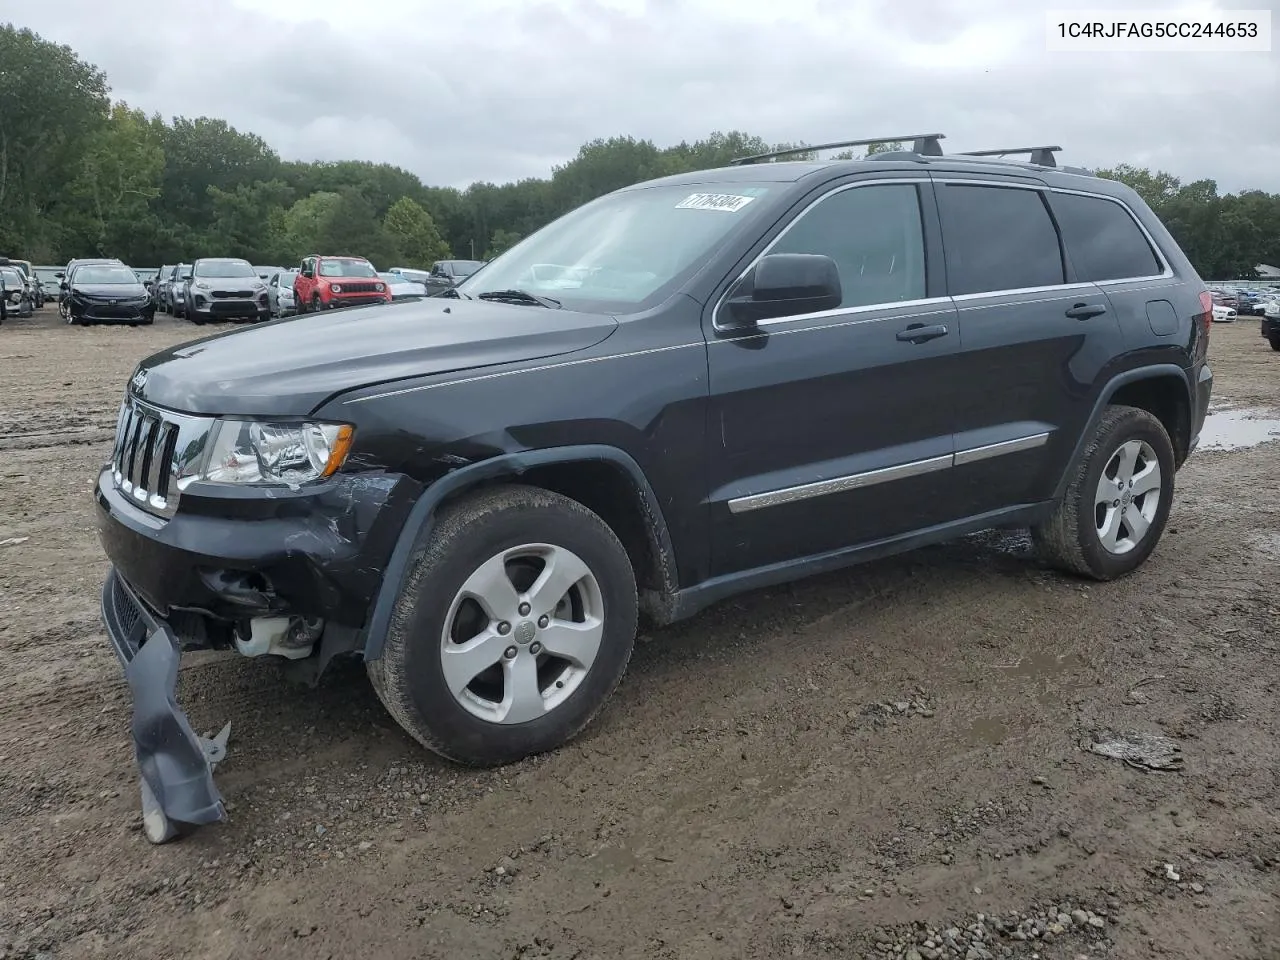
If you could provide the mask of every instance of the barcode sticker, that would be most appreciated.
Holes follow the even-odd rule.
[[[739,211],[756,198],[749,196],[698,193],[690,195],[676,205],[677,209],[715,210],[734,213]]]

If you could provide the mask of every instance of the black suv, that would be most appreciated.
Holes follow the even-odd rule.
[[[97,519],[112,569],[103,590],[104,619],[132,686],[148,835],[158,842],[224,815],[210,771],[224,744],[196,737],[172,697],[180,650],[204,646],[287,659],[310,679],[339,654],[360,655],[388,712],[423,745],[465,764],[500,764],[561,745],[592,720],[625,673],[640,618],[666,625],[729,595],[997,526],[1030,527],[1046,559],[1072,573],[1105,581],[1134,571],[1158,544],[1169,513],[1176,471],[1197,444],[1213,382],[1205,357],[1213,304],[1201,280],[1158,219],[1129,187],[1056,165],[1050,148],[1029,163],[941,153],[937,134],[865,160],[772,162],[779,154],[635,185],[604,196],[555,221],[441,298],[312,315],[178,346],[141,362],[126,389],[114,452],[96,481]]]

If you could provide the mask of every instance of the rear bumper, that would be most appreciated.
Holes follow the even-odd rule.
[[[1188,456],[1198,447],[1200,436],[1207,414],[1211,400],[1214,379],[1212,370],[1208,362],[1203,362],[1196,373],[1194,387],[1196,404],[1192,414],[1192,419],[1188,449]]]
[[[116,655],[120,661],[133,698],[132,734],[138,770],[168,819],[182,824],[201,825],[226,820],[225,803],[213,781],[213,766],[203,744],[175,699],[181,647],[173,630],[147,608],[113,567],[103,585],[101,605],[103,622]]]

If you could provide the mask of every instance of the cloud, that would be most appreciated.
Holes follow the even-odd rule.
[[[1045,50],[1044,6],[1022,0],[474,0],[448,6],[410,0],[205,0],[198,8],[159,0],[113,0],[109,14],[91,0],[46,0],[24,4],[16,21],[73,48],[106,71],[116,95],[151,113],[216,116],[261,135],[287,159],[366,159],[403,165],[434,185],[545,176],[592,137],[629,134],[667,144],[736,127],[775,141],[820,141],[941,130],[949,150],[1051,143],[1063,145],[1062,162],[1089,165],[1158,165],[1185,180],[1215,178],[1225,191],[1253,187],[1280,192],[1280,56],[1273,54],[1051,53]],[[1130,0],[1129,7],[1169,7]]]

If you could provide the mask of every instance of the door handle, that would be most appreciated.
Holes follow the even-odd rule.
[[[1107,310],[1106,306],[1101,304],[1091,304],[1082,302],[1074,305],[1064,312],[1067,317],[1083,320],[1091,318],[1105,313]]]
[[[928,325],[920,324],[913,324],[896,333],[896,340],[918,344],[947,335],[949,331],[945,324]]]

